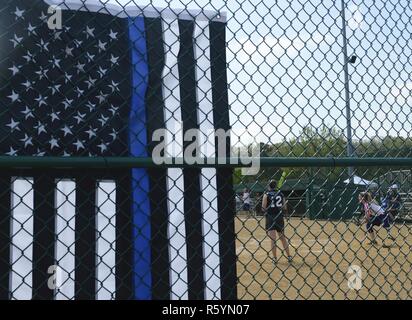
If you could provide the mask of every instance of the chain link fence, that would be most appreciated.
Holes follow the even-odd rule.
[[[172,0],[2,0],[0,7],[0,185],[0,299],[411,299],[411,292],[412,150],[411,83],[411,3],[402,0],[384,1],[332,0],[328,1]]]

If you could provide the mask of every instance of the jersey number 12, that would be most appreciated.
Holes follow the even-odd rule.
[[[271,206],[272,208],[276,207],[278,208],[282,207],[282,197],[278,195],[279,196],[277,196],[273,198],[272,197]]]

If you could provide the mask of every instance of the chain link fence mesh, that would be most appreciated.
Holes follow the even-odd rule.
[[[0,298],[10,299],[411,299],[411,269],[412,173],[410,165],[379,166],[374,159],[410,159],[412,154],[411,79],[411,3],[403,0],[383,1],[332,0],[326,1],[175,0],[166,1],[109,0],[2,0],[0,6],[0,147],[2,170],[0,177]],[[244,175],[241,168],[217,164],[210,167],[190,165],[109,165],[113,159],[152,158],[160,141],[164,141],[161,157],[182,158],[191,142],[195,140],[199,158],[218,158],[217,142],[209,133],[223,128],[231,139],[223,140],[233,153],[274,160],[253,175]],[[277,219],[263,204],[269,196],[268,207],[275,206],[268,185],[273,179],[286,202]],[[326,159],[353,158],[353,165],[339,166],[305,165],[305,159]],[[77,165],[84,158],[104,161],[107,166]],[[51,168],[35,168],[33,158],[42,158]],[[276,159],[297,159],[296,165],[279,166]],[[275,219],[277,232],[267,231],[269,219]],[[190,129],[198,129],[187,142],[183,135]],[[167,133],[155,140],[156,130],[164,128]],[[288,246],[290,261],[283,247],[282,234]],[[272,257],[275,237],[277,259]],[[357,166],[356,159],[370,159]],[[369,193],[360,200],[361,192]]]

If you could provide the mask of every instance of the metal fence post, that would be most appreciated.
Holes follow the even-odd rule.
[[[349,75],[348,66],[349,60],[347,50],[347,41],[346,28],[345,5],[344,0],[341,0],[341,4],[342,8],[341,7],[342,28],[343,46],[344,66],[345,98],[346,110],[347,132],[347,156],[352,158],[353,154],[352,132],[351,121],[350,96],[349,81]],[[348,176],[351,182],[353,181],[354,171],[354,167],[348,167]]]

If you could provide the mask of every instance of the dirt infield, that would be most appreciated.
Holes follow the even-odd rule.
[[[270,247],[270,241],[264,229],[264,218],[247,218],[237,217],[236,222],[237,241],[236,245],[238,260],[237,266],[238,284],[238,298],[243,299],[412,299],[412,255],[411,251],[412,237],[410,230],[411,225],[393,225],[392,233],[396,238],[395,244],[385,238],[385,231],[378,228],[378,245],[368,245],[365,236],[364,226],[360,227],[353,223],[324,221],[295,218],[287,220],[285,234],[290,240],[293,262],[289,264],[285,256],[281,256],[278,250],[278,263],[274,265],[269,255]],[[362,273],[362,286],[360,290],[349,289],[348,284],[349,275],[348,268],[352,265],[360,266]],[[382,245],[392,244],[389,248]]]

